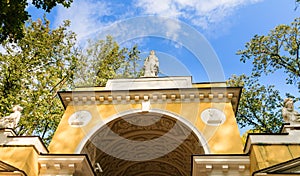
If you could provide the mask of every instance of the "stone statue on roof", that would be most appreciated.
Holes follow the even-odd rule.
[[[150,51],[150,55],[145,59],[144,64],[144,70],[145,70],[143,78],[144,77],[156,77],[158,76],[159,68],[159,63],[158,59],[155,54],[155,52],[156,51],[152,50]]]
[[[16,105],[12,108],[13,112],[14,113],[12,113],[8,116],[0,118],[0,128],[15,128],[20,120],[21,115],[21,111],[24,109],[20,106],[18,105]]]
[[[293,124],[298,123],[300,124],[300,113],[294,110],[294,103],[292,98],[286,98],[284,101],[284,106],[282,110],[282,114],[284,122]]]

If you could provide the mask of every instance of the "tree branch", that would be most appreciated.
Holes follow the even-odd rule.
[[[239,114],[241,117],[245,119],[249,122],[254,126],[258,126],[260,125],[249,118],[245,115],[243,114]]]

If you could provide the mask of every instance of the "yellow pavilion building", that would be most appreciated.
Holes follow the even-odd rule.
[[[244,145],[242,141],[235,117],[238,112],[238,106],[242,87],[227,87],[225,83],[192,83],[192,78],[184,76],[176,77],[145,77],[134,79],[117,79],[109,80],[105,87],[90,87],[80,88],[70,91],[63,91],[59,92],[60,99],[65,108],[65,112],[48,148],[43,143],[39,137],[33,136],[17,136],[13,130],[8,128],[0,129],[0,175],[44,176],[48,175],[101,176],[221,176],[273,176],[300,175],[300,125],[285,124],[279,134],[250,134]]]

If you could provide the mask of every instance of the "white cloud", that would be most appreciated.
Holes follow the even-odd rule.
[[[59,25],[65,20],[69,20],[71,21],[71,25],[70,29],[77,34],[77,39],[80,41],[85,39],[85,37],[89,36],[89,35],[94,33],[102,27],[108,24],[104,23],[101,19],[101,17],[108,15],[110,15],[110,11],[107,3],[100,1],[81,0],[77,0],[72,3],[71,7],[67,9],[62,7],[58,8],[55,24],[58,26]]]
[[[142,12],[147,15],[159,15],[168,17],[181,19],[188,20],[193,24],[204,29],[208,28],[210,24],[215,24],[223,20],[231,14],[238,8],[245,5],[249,4],[256,3],[263,0],[162,0],[158,1],[140,0],[136,0],[136,7],[143,9]]]
[[[124,38],[128,39],[128,35],[131,38],[138,35],[141,36],[145,33],[154,35],[160,28],[160,34],[163,33],[168,38],[175,41],[179,38],[178,34],[182,27],[179,23],[183,21],[190,25],[198,27],[208,32],[218,28],[214,27],[225,21],[225,18],[233,14],[235,10],[245,5],[258,2],[263,0],[158,0],[151,1],[147,0],[134,0],[127,2],[100,0],[77,0],[72,3],[72,7],[67,9],[62,7],[58,8],[55,25],[61,24],[63,20],[69,19],[71,22],[71,30],[75,32],[80,43],[90,38],[99,38],[104,39],[102,34],[109,34],[115,37]],[[134,17],[144,16],[145,15],[155,15],[168,18],[159,18],[158,21],[145,21],[131,20]],[[124,20],[130,23],[125,25]],[[139,26],[135,25],[138,21]],[[124,40],[119,41],[124,42]]]
[[[177,10],[179,10],[175,5],[175,3],[171,0],[156,0],[152,1],[144,0],[138,0],[136,6],[141,8],[144,9],[143,13],[148,14],[155,15],[159,15],[172,18],[180,16],[180,12]]]

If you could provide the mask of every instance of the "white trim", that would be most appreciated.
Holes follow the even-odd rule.
[[[228,154],[230,155],[221,155],[219,156],[215,155],[211,155],[193,156],[193,166],[192,170],[193,174],[198,176],[203,175],[237,175],[250,176],[250,157],[246,155],[232,155]]]
[[[34,137],[29,136],[27,137],[22,137],[15,136],[11,137],[7,137],[4,141],[0,141],[0,145],[3,146],[34,146],[36,148],[39,153],[47,154],[48,152],[48,151],[38,137],[32,136]]]
[[[277,134],[279,135],[274,134],[270,135],[266,134],[254,135],[249,134],[247,143],[245,145],[245,153],[247,153],[250,151],[251,147],[251,145],[260,144],[299,144],[300,142],[300,137],[299,139],[300,131],[296,130],[293,131],[290,131],[289,134]]]

